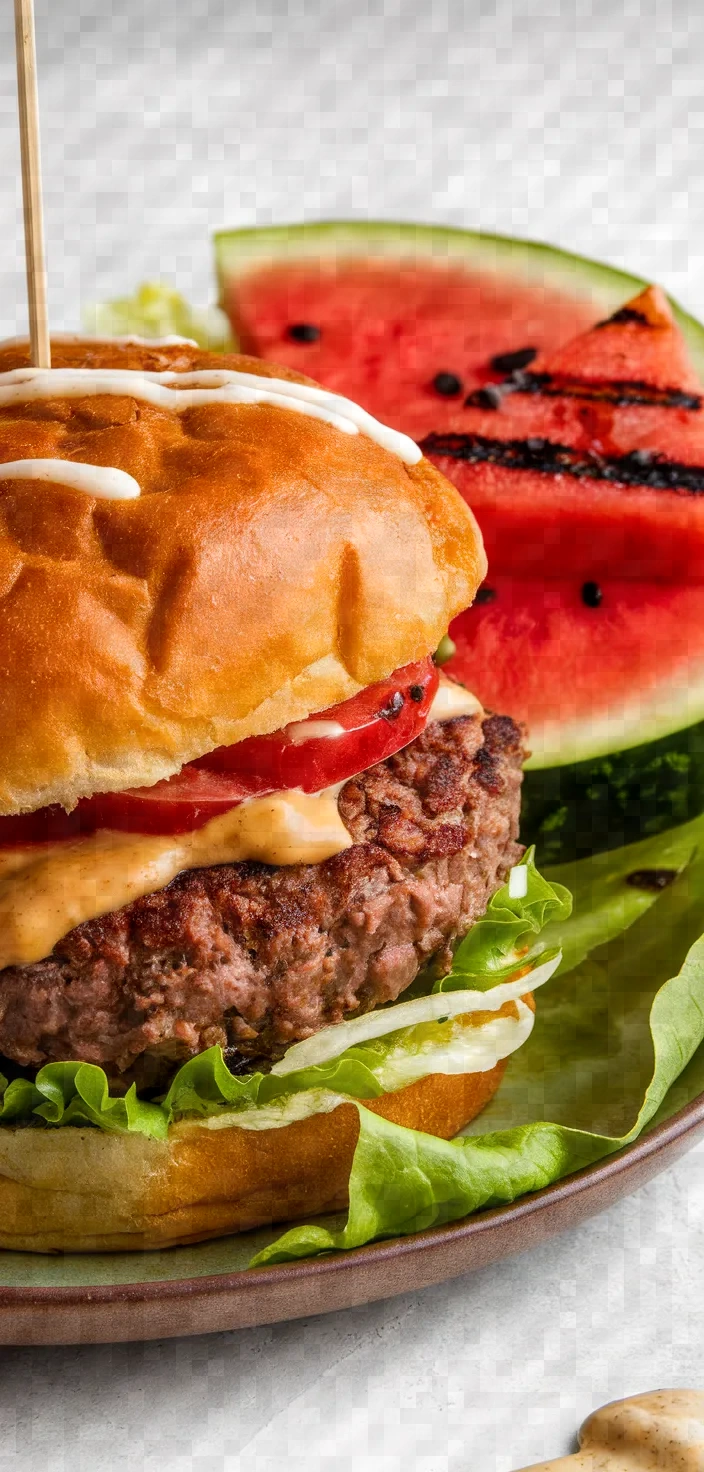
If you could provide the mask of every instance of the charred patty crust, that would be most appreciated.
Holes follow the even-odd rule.
[[[523,750],[520,730],[509,717],[477,716],[432,723],[404,750],[346,783],[338,807],[355,845],[321,864],[274,867],[248,862],[184,872],[164,889],[70,931],[45,961],[0,971],[0,1053],[18,1064],[35,1068],[48,1061],[76,1059],[102,1064],[111,1079],[159,1085],[180,1062],[214,1044],[223,1045],[231,1067],[278,1057],[293,1041],[398,997],[431,957],[442,971],[450,968],[450,943],[477,919],[521,852],[517,840]]]

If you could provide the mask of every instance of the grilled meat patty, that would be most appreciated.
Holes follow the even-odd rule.
[[[345,784],[338,807],[355,845],[321,864],[274,867],[248,862],[184,872],[164,889],[70,931],[45,961],[0,971],[0,1054],[32,1068],[53,1060],[78,1059],[101,1064],[113,1081],[160,1084],[181,1061],[216,1043],[224,1046],[231,1066],[278,1057],[293,1041],[400,996],[430,957],[445,971],[451,963],[450,942],[474,923],[520,853],[517,838],[523,751],[519,728],[508,718],[474,716],[433,723],[405,749]]]

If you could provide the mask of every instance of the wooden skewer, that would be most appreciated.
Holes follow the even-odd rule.
[[[46,265],[45,260],[41,179],[38,97],[33,0],[15,0],[15,25],[25,240],[31,359],[34,367],[51,368],[51,354],[48,322]]]

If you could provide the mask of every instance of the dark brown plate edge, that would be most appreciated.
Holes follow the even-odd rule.
[[[0,1309],[63,1306],[160,1302],[243,1291],[254,1293],[266,1287],[327,1278],[346,1273],[365,1259],[369,1268],[382,1269],[385,1264],[398,1266],[404,1258],[428,1253],[450,1238],[458,1245],[498,1228],[513,1229],[543,1211],[576,1201],[588,1190],[600,1196],[592,1211],[575,1210],[574,1223],[600,1211],[629,1191],[617,1189],[606,1202],[598,1190],[664,1152],[663,1168],[688,1148],[687,1137],[704,1131],[704,1092],[660,1125],[625,1148],[509,1205],[478,1212],[468,1217],[404,1237],[398,1237],[322,1257],[252,1269],[242,1269],[229,1273],[118,1284],[45,1287],[0,1286]],[[509,1248],[506,1255],[528,1249],[532,1242],[528,1239]],[[570,1220],[559,1220],[554,1227],[555,1233],[571,1226]],[[657,1166],[634,1184],[633,1190],[656,1173]],[[388,1292],[377,1297],[391,1296],[395,1290],[391,1285]],[[537,1242],[553,1232],[537,1235]],[[316,1312],[313,1306],[303,1312]]]

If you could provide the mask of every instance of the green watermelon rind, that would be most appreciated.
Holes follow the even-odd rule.
[[[660,740],[667,736],[687,730],[704,721],[704,649],[700,668],[675,671],[666,680],[663,676],[651,692],[637,691],[618,710],[614,706],[589,714],[583,713],[565,722],[552,721],[535,734],[532,754],[526,765],[528,770],[543,770],[596,760],[616,752],[625,752]]]
[[[450,264],[461,261],[501,274],[521,276],[525,281],[568,290],[594,305],[596,312],[607,315],[649,284],[646,280],[606,264],[545,243],[450,227],[402,222],[340,220],[217,231],[214,236],[216,269],[221,307],[228,281],[241,279],[260,267],[316,259],[433,259]],[[704,377],[704,327],[670,297],[672,307],[698,372]]]
[[[524,842],[537,846],[543,864],[563,862],[653,836],[699,815],[704,809],[704,721],[663,738],[572,765],[526,771],[522,790],[521,835]]]

